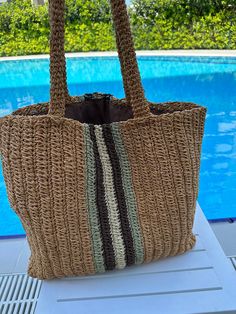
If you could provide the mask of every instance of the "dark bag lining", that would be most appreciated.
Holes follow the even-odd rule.
[[[72,103],[66,106],[65,117],[80,121],[81,123],[96,124],[107,124],[120,121],[125,121],[133,117],[131,107],[127,106],[115,105],[112,100],[112,96],[107,94],[101,94],[96,93],[92,94],[85,94],[81,103]]]
[[[126,99],[118,99],[109,94],[95,93],[91,94],[87,94],[77,97],[72,97],[73,102],[66,105],[65,118],[79,121],[83,123],[99,125],[104,124],[108,124],[113,122],[126,121],[133,118],[132,107],[127,103]],[[175,102],[159,103],[152,103],[148,102],[152,114],[159,115],[176,112],[177,111],[189,110],[200,107],[192,103]],[[35,116],[48,114],[49,103],[42,103],[21,108],[12,113],[14,115]]]

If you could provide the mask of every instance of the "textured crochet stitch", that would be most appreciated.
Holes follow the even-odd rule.
[[[18,110],[0,120],[0,148],[2,157],[4,176],[11,205],[20,218],[26,231],[31,251],[28,271],[31,276],[42,279],[93,274],[137,264],[147,263],[158,259],[184,253],[195,245],[195,237],[192,232],[197,196],[201,149],[206,109],[195,104],[178,102],[154,105],[146,101],[136,59],[125,2],[124,0],[110,0],[122,73],[126,99],[118,100],[112,97],[104,102],[104,117],[106,111],[121,113],[122,119],[113,118],[103,123],[96,123],[92,120],[87,122],[81,121],[81,116],[86,120],[90,115],[83,112],[104,98],[96,96],[94,102],[83,97],[70,97],[66,81],[66,67],[64,49],[64,0],[50,0],[51,35],[50,43],[51,49],[50,58],[51,96],[50,103],[33,105]],[[69,109],[75,107],[79,118],[69,115]]]

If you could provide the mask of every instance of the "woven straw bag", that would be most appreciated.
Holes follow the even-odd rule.
[[[110,0],[116,33],[117,45],[123,77],[126,99],[118,100],[110,95],[90,94],[78,97],[69,96],[66,81],[66,67],[64,49],[64,0],[50,0],[51,33],[50,72],[51,78],[50,103],[32,105],[18,110],[1,119],[1,151],[5,181],[11,206],[19,216],[26,231],[31,251],[28,272],[30,276],[42,279],[99,273],[109,270],[122,269],[128,265],[147,263],[158,259],[184,253],[195,245],[195,237],[192,232],[198,188],[200,156],[206,108],[190,103],[179,103],[154,104],[146,102],[137,64],[126,7],[124,0]]]

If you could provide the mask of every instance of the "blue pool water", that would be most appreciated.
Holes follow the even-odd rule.
[[[203,144],[200,180],[199,202],[208,219],[236,218],[236,58],[182,57],[139,57],[139,64],[146,93],[148,100],[161,102],[174,100],[195,102],[208,107],[207,119]],[[32,103],[43,102],[49,100],[49,62],[45,59],[38,60],[0,61],[0,116],[3,116],[18,108]],[[76,95],[96,91],[111,93],[118,97],[124,96],[118,59],[114,57],[103,57],[101,58],[72,58],[68,60],[68,80],[71,94]],[[6,195],[6,191],[0,167],[0,236],[8,235],[23,234],[24,231],[17,217],[10,208]]]

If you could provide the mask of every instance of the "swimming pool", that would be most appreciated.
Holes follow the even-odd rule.
[[[148,100],[161,102],[174,100],[195,102],[208,108],[205,132],[203,143],[200,183],[199,202],[208,219],[223,219],[236,217],[236,57],[147,57],[143,56],[139,58],[139,64],[146,93]],[[32,103],[43,102],[49,100],[49,59],[30,59],[32,60],[0,61],[0,116],[5,115],[18,108]],[[96,91],[113,94],[118,97],[124,97],[118,60],[116,57],[87,57],[85,58],[71,58],[67,59],[68,69],[68,80],[71,94],[76,95]],[[25,233],[18,219],[9,206],[0,166],[0,236],[20,235]]]

